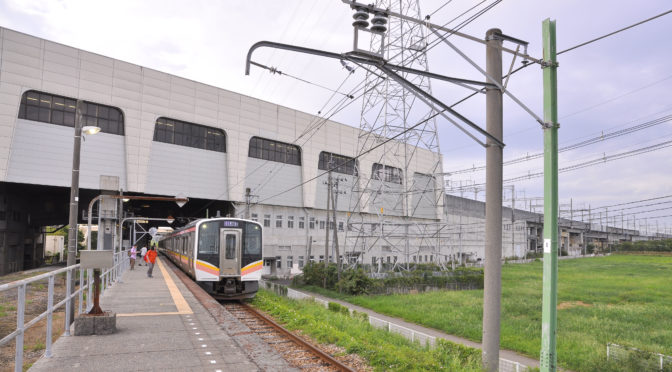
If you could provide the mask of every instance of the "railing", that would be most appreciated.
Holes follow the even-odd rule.
[[[26,279],[16,281],[0,285],[0,292],[17,288],[17,328],[11,333],[0,340],[0,347],[15,339],[15,372],[21,372],[23,368],[24,334],[26,330],[43,319],[47,319],[45,347],[44,357],[52,357],[52,330],[53,312],[65,304],[65,321],[64,332],[65,336],[70,336],[70,316],[73,311],[72,307],[75,302],[70,300],[78,298],[77,314],[82,314],[84,301],[84,290],[88,291],[86,298],[86,311],[91,310],[93,297],[93,269],[87,269],[86,277],[82,268],[77,264]],[[29,284],[40,281],[48,279],[47,310],[25,324],[26,297],[26,289]],[[127,252],[123,251],[114,255],[114,266],[101,273],[101,296],[104,290],[114,283],[120,280],[120,276],[129,266]],[[54,284],[56,275],[66,273],[66,295],[64,299],[54,305]],[[75,292],[72,287],[73,277],[79,273],[79,287]]]
[[[368,315],[368,321],[372,326],[385,329],[389,332],[395,332],[414,342],[418,342],[422,345],[436,347],[436,337],[385,320]],[[286,297],[298,300],[312,300],[328,308],[329,301],[312,296],[280,284],[262,280],[261,283],[265,288],[273,290],[276,294],[280,294]],[[529,371],[530,367],[521,363],[502,358],[499,359],[499,372],[524,372]],[[348,307],[349,312],[354,310]]]
[[[606,348],[607,350],[607,360],[614,360],[622,364],[624,364],[642,371],[667,371],[672,370],[672,356],[665,355],[658,353],[648,352],[632,347],[628,347],[612,343],[608,343]]]

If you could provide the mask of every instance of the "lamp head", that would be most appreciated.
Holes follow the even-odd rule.
[[[101,131],[101,128],[96,126],[85,126],[82,128],[82,132],[85,134],[89,135],[93,135]]]

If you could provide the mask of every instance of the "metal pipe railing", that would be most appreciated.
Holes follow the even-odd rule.
[[[77,264],[29,278],[0,285],[0,292],[17,289],[17,326],[15,330],[0,340],[0,347],[15,339],[15,372],[22,372],[23,366],[24,332],[41,320],[47,319],[45,350],[44,357],[52,357],[52,333],[53,313],[65,304],[65,319],[64,334],[69,337],[71,323],[69,323],[71,309],[71,299],[78,298],[79,304],[76,312],[82,315],[84,306],[84,291],[88,290],[85,310],[89,311],[92,307],[93,270],[88,269],[85,277],[83,269]],[[40,281],[48,279],[47,310],[25,324],[26,289],[29,284]],[[118,281],[125,270],[130,267],[127,252],[123,251],[115,253],[113,267],[109,268],[102,273],[105,285],[101,289],[101,295],[103,289],[112,285]],[[54,287],[55,277],[66,272],[66,295],[64,299],[54,305]],[[75,292],[71,286],[71,277],[79,272],[79,287]]]

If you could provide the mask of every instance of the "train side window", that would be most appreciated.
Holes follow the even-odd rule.
[[[236,257],[236,236],[232,234],[227,234],[225,240],[226,238],[225,245],[225,253],[226,259],[235,259]]]
[[[199,254],[219,254],[219,225],[218,221],[213,221],[211,222],[206,222],[201,224],[199,228],[198,251]]]

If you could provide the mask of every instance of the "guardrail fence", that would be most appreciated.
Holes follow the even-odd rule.
[[[15,330],[0,340],[0,347],[15,339],[15,372],[23,371],[24,334],[26,330],[40,321],[46,318],[46,336],[44,357],[52,357],[52,341],[53,315],[55,311],[65,305],[65,317],[64,336],[70,336],[70,315],[75,309],[71,308],[73,298],[77,304],[76,314],[82,314],[84,307],[84,291],[88,291],[86,297],[86,311],[91,310],[93,298],[93,270],[84,270],[77,264],[33,277],[0,285],[0,292],[9,291],[13,289],[17,289],[17,300],[16,304],[17,316],[17,324]],[[26,293],[29,285],[46,279],[48,283],[47,302],[47,309],[26,323],[25,319],[26,303]],[[101,273],[101,297],[107,287],[120,280],[121,275],[129,266],[127,251],[115,253],[114,259],[115,265]],[[54,289],[55,277],[65,275],[66,288],[65,297],[54,305],[55,293]],[[73,275],[80,285],[73,291],[71,287]]]
[[[612,343],[607,343],[607,360],[614,360],[635,370],[643,371],[672,371],[672,356],[649,352],[635,348],[620,345]]]
[[[436,337],[378,318],[368,315],[369,324],[375,327],[386,329],[390,332],[395,332],[414,342],[416,341],[423,345],[434,347],[436,344]],[[321,304],[328,308],[329,301],[311,296],[307,294],[290,288],[286,286],[267,281],[262,280],[263,287],[271,290],[276,294],[299,300],[309,299]],[[528,371],[529,367],[520,363],[506,359],[500,358],[499,369],[500,372],[523,372]],[[350,313],[354,310],[348,307]]]

